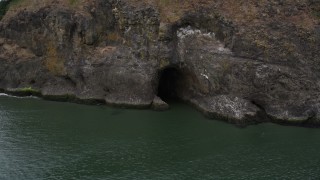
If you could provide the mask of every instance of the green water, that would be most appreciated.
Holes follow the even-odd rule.
[[[0,179],[130,179],[142,180],[147,179],[279,179],[320,179],[320,129],[313,129],[294,127],[288,127],[271,124],[263,124],[240,129],[224,122],[208,120],[199,113],[188,106],[179,103],[173,104],[171,110],[164,112],[155,112],[147,110],[133,110],[115,109],[103,106],[91,106],[45,101],[38,99],[24,99],[0,96]]]

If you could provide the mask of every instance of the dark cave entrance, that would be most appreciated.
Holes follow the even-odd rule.
[[[173,67],[169,67],[161,71],[159,75],[158,94],[158,95],[162,100],[167,102],[168,101],[178,100],[179,90],[179,83],[181,80],[181,76],[182,78],[181,72],[177,69]]]

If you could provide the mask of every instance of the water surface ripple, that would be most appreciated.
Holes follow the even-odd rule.
[[[23,99],[4,96],[0,96],[0,179],[134,179],[140,180],[149,179],[250,179],[320,179],[320,129],[313,129],[281,126],[273,124],[262,124],[241,129],[226,123],[206,119],[199,113],[186,105],[175,103],[169,111],[163,112],[155,112],[147,110],[132,110],[118,109],[102,106],[91,106],[45,101],[38,99]]]

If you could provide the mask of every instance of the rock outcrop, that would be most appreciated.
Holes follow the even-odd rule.
[[[320,2],[312,0],[257,1],[205,0],[167,1],[153,0],[149,1],[125,0],[77,0],[73,1],[51,0],[21,0],[10,5],[7,12],[0,22],[0,87],[3,91],[30,89],[48,99],[70,100],[84,102],[101,102],[117,106],[143,108],[164,106],[155,97],[160,96],[159,100],[171,97],[178,98],[192,104],[211,118],[221,118],[233,123],[243,125],[269,121],[277,123],[308,126],[320,125],[319,97],[320,93]]]
[[[160,98],[157,96],[156,96],[153,101],[151,107],[153,110],[160,111],[168,110],[169,109],[169,105]]]

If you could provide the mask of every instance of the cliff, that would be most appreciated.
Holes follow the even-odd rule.
[[[249,124],[263,122],[272,122],[297,125],[315,126],[320,124],[320,52],[320,2],[316,0],[262,0],[258,1],[248,0],[96,0],[14,0],[7,7],[7,11],[0,22],[0,87],[3,91],[19,93],[37,94],[49,99],[71,100],[81,102],[101,102],[119,106],[145,108],[151,107],[154,100],[159,103],[158,95],[164,100],[170,97],[178,98],[190,103],[210,117],[223,119],[236,124]]]

